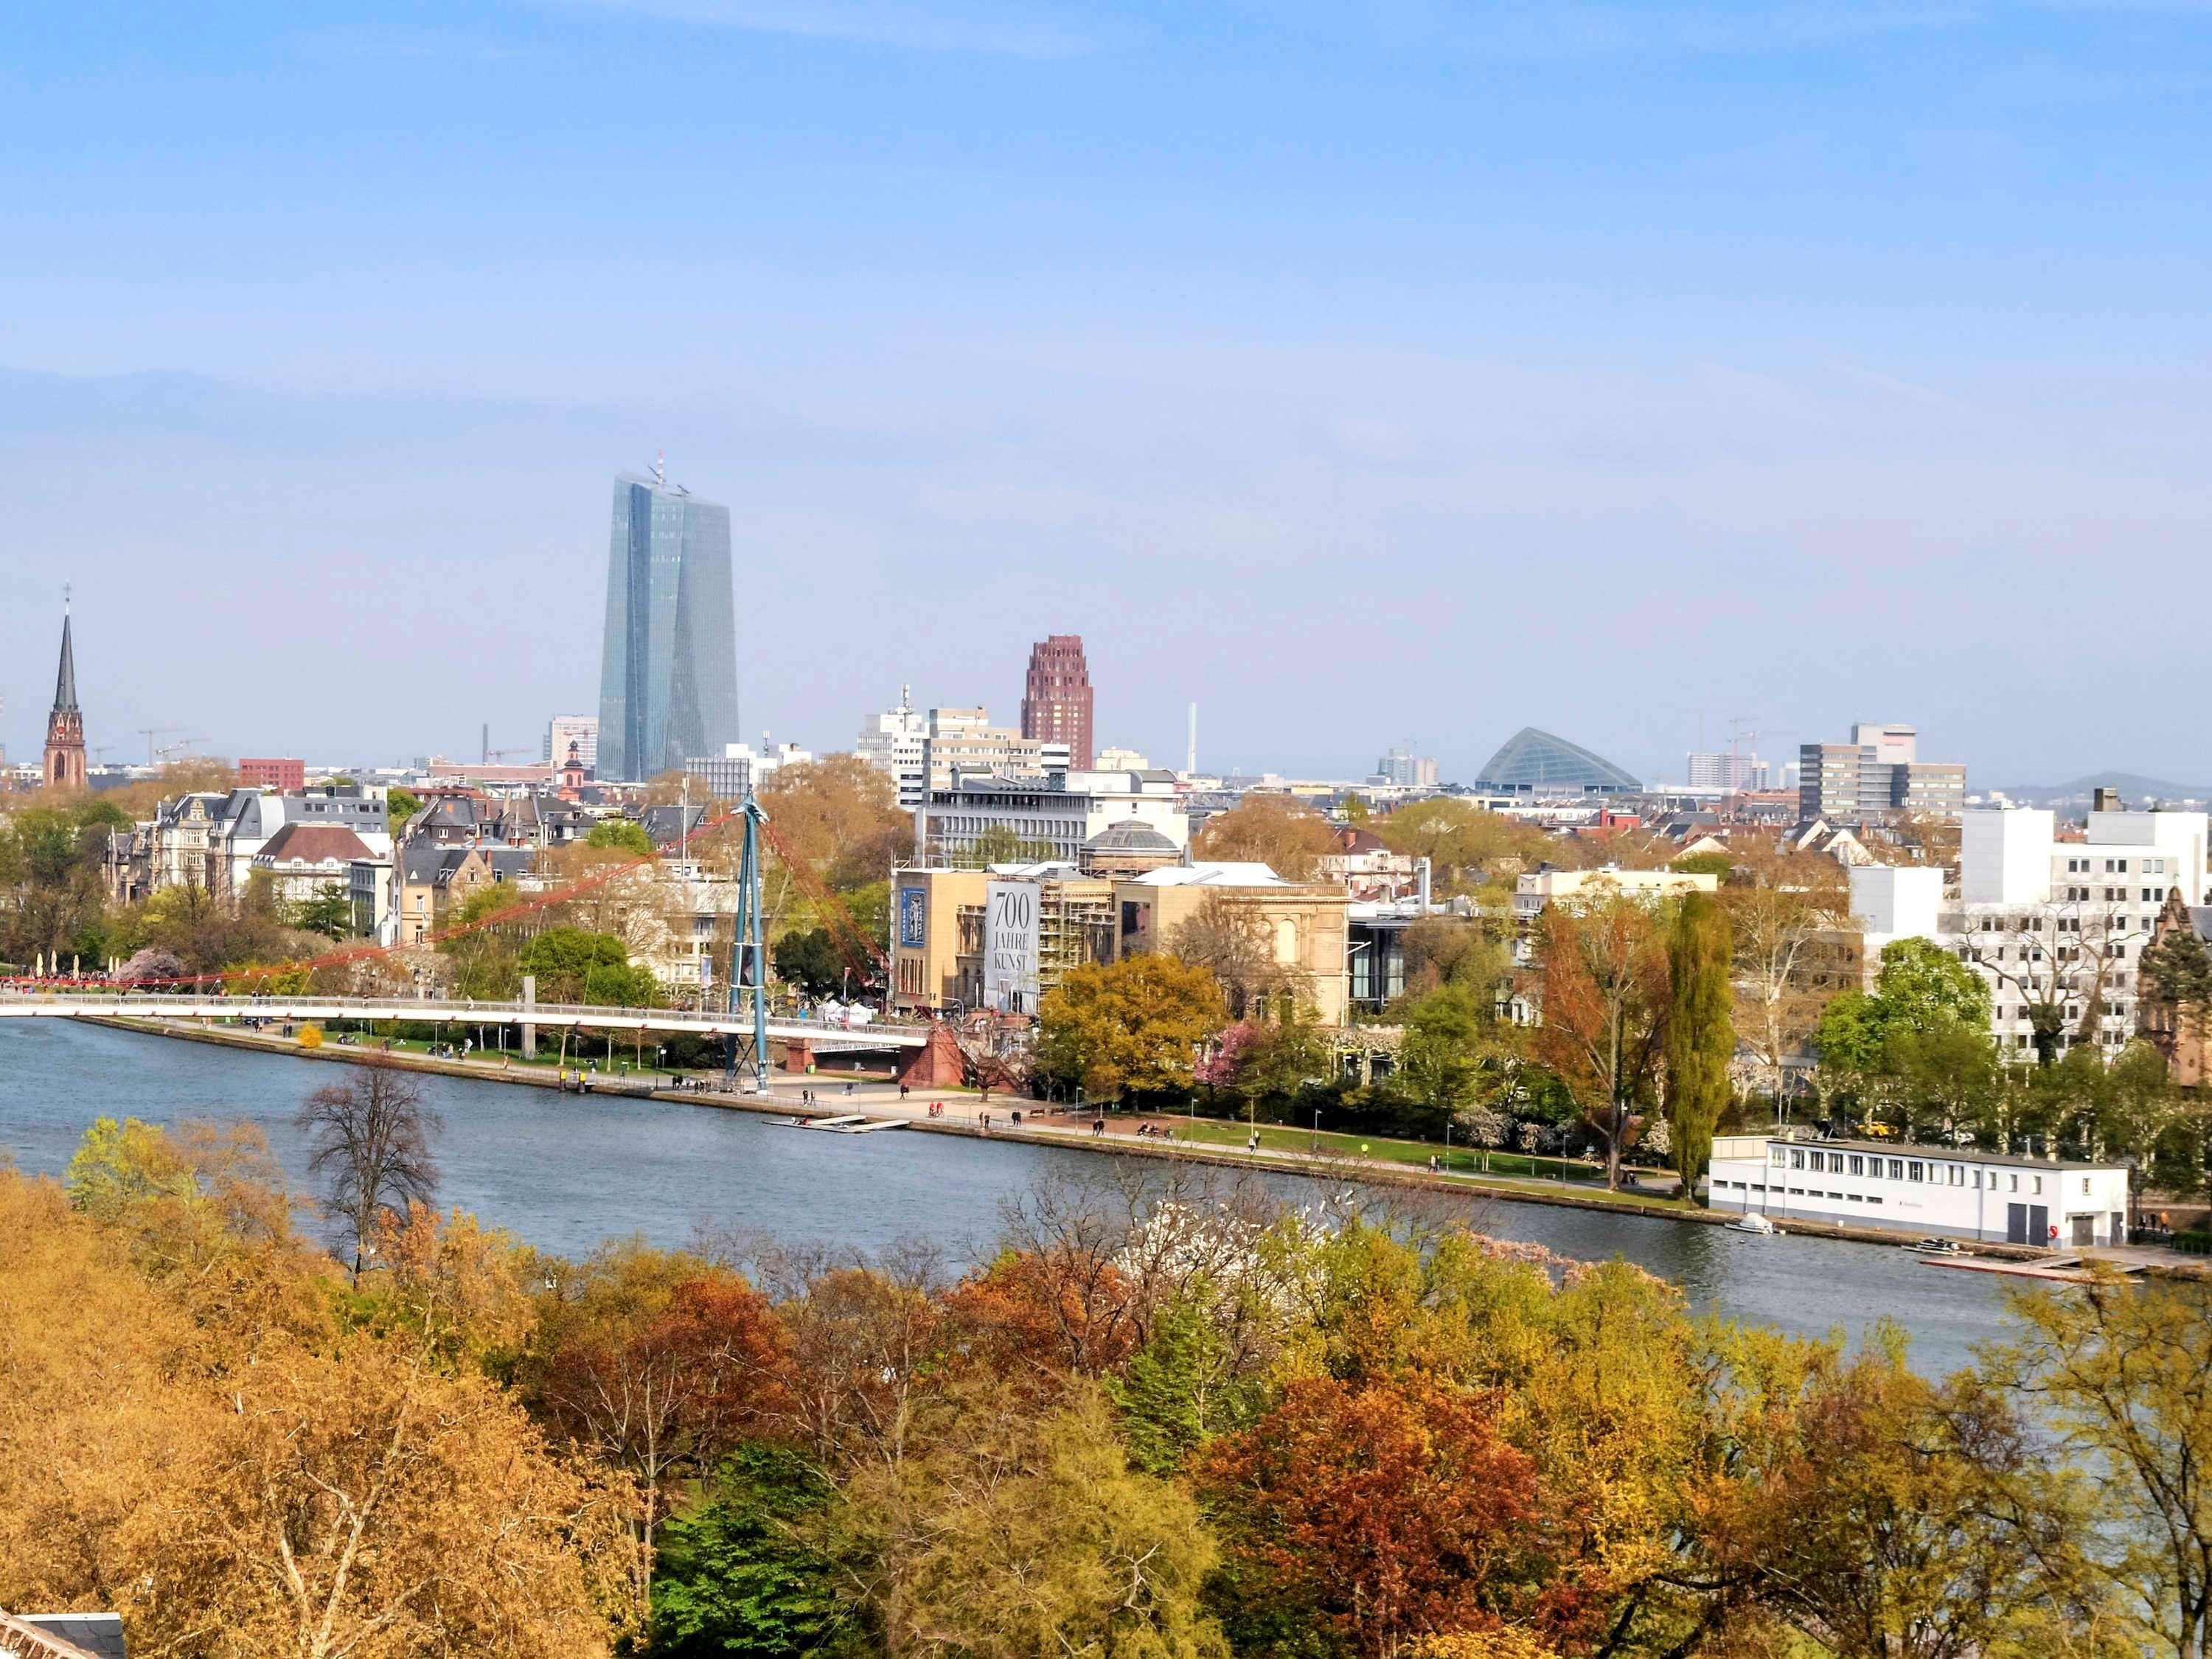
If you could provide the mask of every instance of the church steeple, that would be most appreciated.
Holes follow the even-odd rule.
[[[88,784],[82,714],[78,707],[69,599],[65,590],[64,618],[54,705],[50,714],[44,757],[43,776],[47,787],[65,789],[82,789]]]
[[[78,707],[74,662],[70,601],[65,595],[64,618],[54,707],[54,712],[76,711]]]

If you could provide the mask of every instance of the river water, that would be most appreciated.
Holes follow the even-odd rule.
[[[425,1076],[425,1094],[443,1116],[441,1200],[559,1255],[583,1255],[607,1238],[637,1234],[655,1245],[684,1245],[702,1227],[759,1229],[793,1243],[844,1243],[871,1250],[915,1237],[934,1239],[956,1262],[987,1254],[1000,1199],[1055,1163],[1073,1170],[1093,1167],[1097,1152],[910,1133],[837,1136],[793,1133],[754,1114],[601,1096],[583,1098],[501,1084]],[[1761,1239],[1711,1227],[1535,1205],[1470,1200],[1483,1230],[1589,1260],[1620,1255],[1682,1285],[1693,1307],[1805,1335],[1842,1329],[1855,1339],[1885,1315],[1911,1333],[1915,1365],[1936,1374],[1970,1362],[1972,1344],[1999,1334],[2004,1309],[2000,1279],[1929,1266],[1903,1249],[1805,1238]],[[324,1063],[197,1044],[57,1020],[0,1021],[0,1144],[27,1173],[60,1174],[82,1133],[98,1115],[243,1120],[260,1125],[295,1182],[305,1188],[292,1115],[304,1094],[333,1079]],[[1285,1176],[1293,1194],[1307,1183]]]

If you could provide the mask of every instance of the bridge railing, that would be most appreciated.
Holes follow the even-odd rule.
[[[228,1016],[307,1007],[337,1010],[347,1017],[432,1019],[442,1022],[474,1017],[514,1023],[637,1024],[676,1019],[720,1030],[748,1029],[751,1016],[723,1011],[468,1000],[457,998],[364,999],[305,993],[216,995],[173,993],[136,987],[97,988],[80,983],[38,989],[18,985],[0,988],[0,1003],[49,1003],[62,1001],[145,1006],[212,1016]],[[770,1012],[769,1023],[775,1027],[799,1028],[843,1036],[880,1032],[888,1036],[923,1036],[931,1028],[925,1023],[870,1019],[855,1022]]]

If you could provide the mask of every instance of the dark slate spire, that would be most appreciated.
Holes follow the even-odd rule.
[[[78,707],[68,601],[65,597],[64,622],[53,712],[77,712]]]

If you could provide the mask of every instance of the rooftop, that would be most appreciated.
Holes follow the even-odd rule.
[[[1770,1136],[1744,1137],[1796,1147],[1878,1154],[1930,1161],[1990,1165],[2046,1172],[2108,1172],[2124,1170],[2124,1164],[2051,1159],[1993,1152],[1974,1147],[1945,1146],[1868,1139],[1793,1138]]]
[[[1534,793],[1641,793],[1642,782],[1623,768],[1558,736],[1527,726],[1508,739],[1481,769],[1475,787],[1478,790]]]

